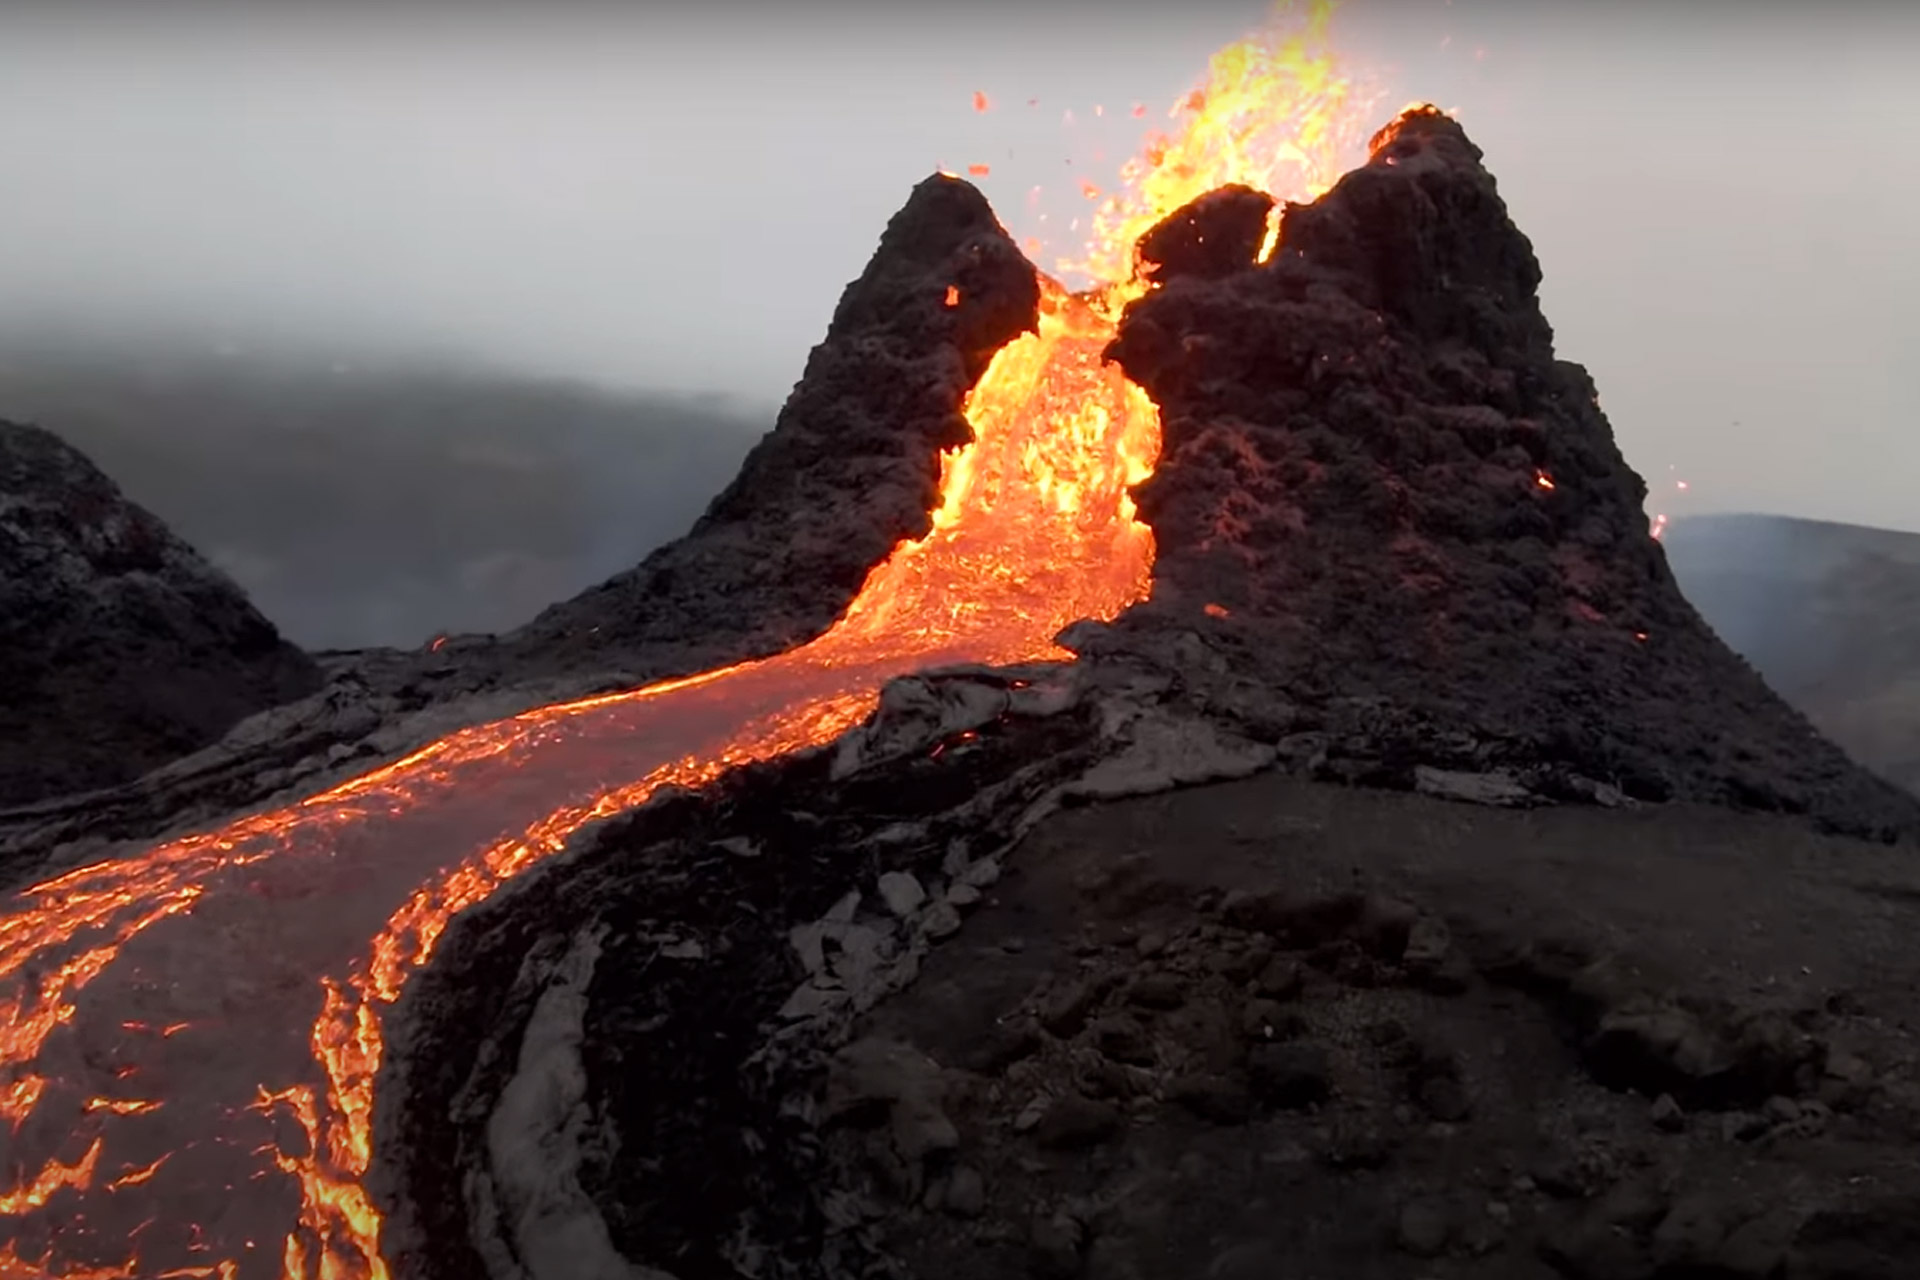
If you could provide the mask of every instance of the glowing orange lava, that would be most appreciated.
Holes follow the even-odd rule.
[[[1154,404],[1101,357],[1126,302],[1140,295],[1131,244],[1151,224],[1216,185],[1241,181],[1292,199],[1315,196],[1338,175],[1341,140],[1358,140],[1360,102],[1323,48],[1328,3],[1219,54],[1172,138],[1158,138],[1098,211],[1085,265],[1109,284],[1081,295],[1045,280],[1038,329],[1001,349],[965,403],[974,442],[942,458],[941,499],[925,538],[895,547],[828,633],[780,656],[463,729],[387,766],[299,802],[52,879],[18,894],[0,924],[0,1276],[384,1277],[379,1214],[366,1189],[375,1083],[386,1049],[381,1018],[460,912],[558,850],[584,825],[637,806],[663,785],[700,787],[741,764],[829,742],[868,714],[884,681],[934,664],[1068,658],[1052,637],[1079,618],[1110,618],[1148,593],[1154,547],[1127,494],[1156,464],[1160,429]]]

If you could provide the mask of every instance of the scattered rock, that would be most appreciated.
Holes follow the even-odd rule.
[[[1071,1093],[1049,1103],[1039,1118],[1035,1131],[1036,1140],[1044,1147],[1059,1150],[1073,1150],[1094,1146],[1114,1136],[1121,1128],[1123,1121],[1122,1113],[1111,1104]]]
[[[1072,981],[1055,988],[1046,998],[1040,1009],[1040,1023],[1049,1032],[1058,1037],[1067,1038],[1078,1034],[1085,1026],[1088,1017],[1100,999],[1100,993],[1093,985],[1083,981]]]
[[[927,899],[926,891],[915,876],[905,871],[892,871],[881,874],[878,881],[878,891],[883,902],[894,915],[903,919],[912,915]]]
[[[1257,1043],[1287,1039],[1300,1033],[1305,1025],[1298,1014],[1292,1013],[1274,1001],[1265,999],[1255,999],[1247,1002],[1243,1009],[1241,1025],[1243,1035]]]
[[[1676,1273],[1688,1268],[1703,1272],[1717,1265],[1723,1242],[1746,1214],[1719,1189],[1691,1193],[1677,1201],[1655,1229],[1652,1239],[1653,1256],[1657,1267]]]
[[[986,1201],[984,1181],[979,1171],[971,1166],[962,1164],[955,1167],[947,1181],[943,1201],[943,1208],[952,1215],[964,1218],[977,1218],[984,1212]]]
[[[1470,1097],[1459,1079],[1450,1075],[1432,1075],[1422,1080],[1418,1085],[1416,1097],[1422,1108],[1435,1120],[1447,1123],[1455,1123],[1466,1119],[1473,1109]]]
[[[1395,1242],[1402,1250],[1416,1257],[1433,1258],[1445,1251],[1454,1229],[1450,1210],[1444,1201],[1431,1197],[1420,1197],[1409,1202],[1401,1209],[1396,1223]]]
[[[909,1166],[936,1152],[953,1150],[960,1143],[957,1130],[940,1105],[945,1086],[939,1065],[909,1045],[876,1037],[851,1043],[836,1054],[829,1068],[824,1109],[829,1118],[852,1115],[875,1103],[884,1105],[894,1149]]]
[[[1247,1241],[1228,1246],[1212,1259],[1205,1272],[1205,1280],[1269,1280],[1284,1273],[1286,1260],[1276,1247],[1268,1241]]]
[[[1794,1124],[1801,1118],[1802,1111],[1800,1105],[1791,1098],[1776,1095],[1767,1099],[1761,1110],[1762,1115],[1772,1126],[1782,1126]]]
[[[1236,1125],[1245,1123],[1252,1113],[1252,1100],[1249,1090],[1242,1084],[1226,1076],[1211,1074],[1194,1074],[1175,1078],[1167,1086],[1165,1092],[1168,1100],[1179,1105],[1200,1118],[1220,1125]]]
[[[1271,1000],[1289,1000],[1299,995],[1302,984],[1302,972],[1299,963],[1291,958],[1275,956],[1261,969],[1255,983],[1256,990],[1263,996]]]
[[[1437,968],[1452,948],[1451,931],[1442,919],[1422,913],[1411,925],[1400,959],[1410,972],[1419,972]]]
[[[939,940],[951,936],[960,930],[962,921],[957,909],[950,901],[943,900],[934,903],[927,908],[920,919],[920,928],[930,939]]]
[[[1471,962],[1453,946],[1450,930],[1443,920],[1423,914],[1411,928],[1401,960],[1409,979],[1416,985],[1435,994],[1454,995],[1468,990],[1473,974]]]
[[[997,882],[1002,872],[998,860],[990,857],[976,860],[968,864],[958,877],[958,883],[980,890],[987,889]]]
[[[1712,1262],[1718,1274],[1732,1280],[1768,1280],[1778,1274],[1785,1260],[1795,1225],[1794,1216],[1791,1212],[1764,1212],[1747,1219],[1726,1236],[1715,1252]]]
[[[1117,1062],[1138,1066],[1152,1066],[1155,1061],[1154,1045],[1143,1026],[1134,1018],[1124,1015],[1109,1015],[1096,1020],[1088,1028],[1089,1037],[1102,1054]]]
[[[1796,1280],[1912,1280],[1915,1258],[1920,1258],[1920,1200],[1910,1195],[1877,1195],[1855,1204],[1824,1208],[1810,1215],[1798,1228],[1791,1241],[1789,1274]]]
[[[1330,1063],[1325,1049],[1311,1041],[1256,1046],[1248,1055],[1247,1072],[1254,1095],[1267,1105],[1285,1109],[1297,1109],[1325,1101],[1331,1095],[1332,1083]]]
[[[1168,973],[1152,973],[1137,979],[1128,990],[1128,998],[1131,1003],[1155,1010],[1170,1010],[1182,1005],[1186,998],[1186,985],[1178,976]]]
[[[1424,794],[1461,802],[1498,807],[1528,807],[1541,802],[1532,791],[1509,775],[1501,773],[1468,773],[1419,765],[1414,768],[1415,790]]]
[[[1034,1273],[1044,1280],[1066,1280],[1080,1273],[1086,1234],[1083,1224],[1066,1214],[1055,1214],[1035,1220],[1030,1233],[1031,1254]]]
[[[1405,901],[1371,894],[1365,899],[1358,923],[1358,940],[1372,954],[1382,959],[1399,962],[1408,947],[1412,931],[1421,916],[1415,907]]]
[[[1369,1111],[1354,1111],[1335,1116],[1320,1147],[1320,1156],[1325,1163],[1336,1169],[1379,1169],[1387,1164],[1398,1145],[1397,1136],[1378,1116]]]
[[[1649,1116],[1654,1126],[1664,1132],[1679,1132],[1686,1127],[1686,1115],[1671,1094],[1662,1093],[1651,1106]]]
[[[999,1076],[1014,1064],[1030,1057],[1041,1049],[1042,1040],[1037,1027],[1025,1018],[1001,1023],[974,1046],[960,1063],[965,1069],[987,1076]]]

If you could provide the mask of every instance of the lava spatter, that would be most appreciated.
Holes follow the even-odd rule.
[[[450,918],[561,848],[580,827],[638,805],[663,785],[699,787],[736,766],[831,741],[868,714],[884,681],[933,664],[1065,658],[1052,637],[1079,618],[1110,618],[1147,594],[1154,548],[1127,492],[1152,472],[1159,449],[1159,415],[1147,395],[1102,358],[1122,307],[1148,287],[1133,277],[1131,237],[1200,193],[1230,181],[1273,187],[1276,154],[1292,166],[1281,196],[1316,195],[1337,173],[1331,139],[1347,136],[1358,100],[1328,88],[1338,80],[1319,39],[1327,5],[1314,5],[1304,36],[1290,29],[1223,52],[1172,139],[1155,139],[1099,227],[1088,257],[1109,283],[1082,295],[1046,281],[1038,329],[999,350],[964,406],[974,441],[943,457],[939,504],[926,537],[895,547],[830,631],[790,652],[632,691],[544,708],[454,733],[404,759],[304,801],[47,881],[18,895],[0,925],[0,1276],[385,1276],[378,1211],[365,1189],[375,1082],[385,1048],[381,1015],[433,951]]]

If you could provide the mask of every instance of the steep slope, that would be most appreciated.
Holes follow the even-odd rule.
[[[1769,683],[1857,759],[1910,791],[1920,792],[1920,534],[1777,516],[1737,514],[1694,517],[1674,522],[1664,540],[1669,561],[1682,590],[1719,635],[1760,670]]]
[[[44,429],[0,421],[0,755],[0,806],[124,782],[211,741],[252,712],[311,693],[320,684],[318,669],[304,653],[286,642],[233,584],[146,511],[125,500],[115,485],[78,452]]]
[[[922,181],[892,219],[864,273],[849,286],[776,423],[687,536],[658,550],[635,568],[545,612],[503,644],[507,661],[528,660],[545,669],[645,661],[685,669],[781,650],[825,629],[896,542],[925,534],[937,496],[940,453],[970,438],[961,403],[998,348],[1037,324],[1038,279],[977,189],[961,180],[937,176]]]
[[[1623,460],[1586,371],[1558,358],[1536,295],[1542,271],[1460,125],[1433,109],[1409,112],[1375,138],[1371,159],[1313,204],[1287,207],[1276,253],[1256,266],[1250,238],[1239,270],[1162,271],[1166,283],[1131,308],[1111,353],[1163,409],[1164,458],[1139,500],[1160,546],[1154,601],[1119,629],[1134,638],[1214,612],[1205,626],[1239,673],[1375,740],[1383,765],[1430,764],[1560,766],[1647,799],[1680,798],[1813,814],[1847,831],[1884,832],[1915,822],[1920,806],[1854,765],[1715,636],[1680,592],[1643,512],[1645,485]]]

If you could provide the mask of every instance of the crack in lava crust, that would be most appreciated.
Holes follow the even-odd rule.
[[[927,538],[895,548],[831,631],[787,654],[620,694],[535,711],[454,734],[404,760],[302,802],[29,888],[0,923],[0,1024],[0,1275],[383,1276],[378,1213],[360,1184],[369,1162],[373,1087],[383,1050],[380,1014],[430,955],[449,918],[560,848],[582,825],[636,806],[663,785],[700,786],[739,764],[829,742],[868,714],[885,680],[932,665],[1068,657],[1051,638],[1077,618],[1108,618],[1147,593],[1152,536],[1136,519],[1126,490],[1149,475],[1158,452],[1158,415],[1149,398],[1100,357],[1113,332],[1112,308],[1046,281],[1039,328],[1001,349],[966,403],[975,442],[943,458],[942,497]]]

